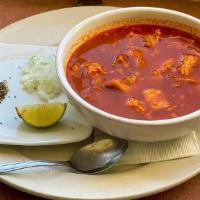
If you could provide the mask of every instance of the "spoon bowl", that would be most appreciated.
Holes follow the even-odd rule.
[[[87,145],[79,149],[71,158],[68,162],[69,162],[72,167],[73,168],[83,173],[96,173],[104,170],[110,167],[120,159],[126,150],[128,146],[128,142],[126,140],[118,139],[103,139]]]

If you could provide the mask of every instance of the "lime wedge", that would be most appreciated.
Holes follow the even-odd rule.
[[[67,105],[66,103],[52,103],[48,104],[39,104],[20,106],[16,107],[16,110],[19,117],[26,123],[35,127],[48,127],[53,125],[61,119],[65,112]]]

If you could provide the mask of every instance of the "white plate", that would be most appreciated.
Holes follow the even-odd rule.
[[[93,176],[68,173],[62,168],[44,168],[28,170],[11,175],[1,176],[2,181],[16,188],[32,194],[44,197],[58,199],[131,199],[150,195],[168,189],[185,181],[197,174],[200,170],[200,156],[189,158],[150,164],[137,167],[123,172],[100,175],[93,175]],[[62,35],[74,24],[86,17],[111,8],[105,7],[81,7],[77,8],[64,9],[46,13],[32,17],[16,23],[0,31],[0,42],[17,42],[29,44],[56,45],[60,40]],[[0,163],[19,161],[30,159],[66,159],[70,156],[77,144],[42,147],[10,147],[0,146]],[[34,33],[38,33],[36,38]]]
[[[17,115],[15,108],[16,106],[29,104],[42,103],[42,101],[34,94],[29,94],[21,88],[19,81],[20,80],[21,66],[24,66],[28,59],[33,55],[55,55],[56,51],[56,47],[32,46],[28,45],[24,46],[20,45],[10,45],[0,44],[0,80],[7,80],[9,89],[6,99],[1,103],[0,108],[0,113],[2,113],[0,116],[0,144],[25,145],[42,145],[63,144],[81,141],[89,137],[92,131],[92,127],[87,123],[73,107],[68,104],[67,111],[64,115],[60,122],[56,125],[50,128],[45,129],[41,129],[33,128],[25,124]],[[67,97],[63,94],[57,98],[52,100],[53,102],[57,101],[62,102],[67,102]]]

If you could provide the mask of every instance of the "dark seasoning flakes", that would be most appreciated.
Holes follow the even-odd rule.
[[[4,80],[0,82],[0,103],[5,99],[9,89],[8,88],[7,82],[8,81]],[[3,124],[0,120],[0,125],[2,125]]]
[[[8,81],[4,80],[0,82],[0,103],[5,99],[9,89],[8,88],[7,82]]]

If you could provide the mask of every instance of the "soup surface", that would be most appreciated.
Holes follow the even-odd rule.
[[[167,27],[154,25],[130,25],[109,30],[95,35],[75,50],[71,56],[67,64],[66,76],[73,89],[85,100],[96,107],[109,113],[127,118],[137,119],[154,120],[173,118],[190,113],[200,108],[200,39],[192,35],[182,31]]]

